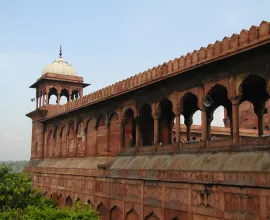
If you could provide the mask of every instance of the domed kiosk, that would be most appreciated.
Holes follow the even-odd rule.
[[[62,58],[62,49],[60,45],[60,47],[59,58],[54,61],[50,64],[45,67],[42,72],[42,76],[48,73],[58,74],[62,75],[73,76],[77,76],[76,70],[67,62]]]
[[[78,76],[76,71],[74,67],[63,59],[62,54],[62,48],[60,45],[59,57],[54,61],[46,66],[43,70],[41,76],[34,84],[29,87],[36,89],[36,107],[37,109],[41,107],[50,105],[54,104],[60,104],[60,100],[62,96],[66,97],[68,103],[69,102],[83,96],[83,88],[89,85],[91,85],[83,82],[83,77]],[[52,95],[56,95],[56,103],[50,103],[50,99]]]

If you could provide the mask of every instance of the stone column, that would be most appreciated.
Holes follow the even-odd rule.
[[[72,95],[70,93],[69,98],[69,100],[67,101],[71,102],[72,100]]]
[[[181,134],[180,127],[180,115],[181,117],[180,111],[181,113],[179,105],[176,105],[173,110],[175,117],[175,125],[176,131],[175,129],[176,134],[175,138],[176,140],[176,144],[179,148],[180,142],[180,138]]]
[[[186,126],[187,137],[187,141],[190,141],[191,137],[191,126],[193,123],[193,121],[191,117],[186,117],[184,122]]]
[[[207,140],[211,140],[211,123],[213,119],[213,114],[209,114],[209,116],[206,111],[206,117],[207,115],[206,119],[207,123],[206,124],[206,128]]]
[[[232,122],[233,138],[233,144],[235,145],[239,144],[239,100],[235,99],[231,99],[232,105]]]
[[[233,138],[233,129],[232,116],[229,118],[230,123],[230,127],[231,131],[230,136],[231,134],[231,138]],[[240,123],[240,122],[239,121],[239,123]]]
[[[36,109],[38,109],[38,103],[39,99],[38,101],[38,95],[36,98]]]
[[[263,113],[256,113],[258,121],[258,136],[262,136],[264,134],[263,123]]]
[[[43,104],[41,105],[45,105],[45,93],[43,93],[42,98],[43,96],[43,101],[42,99]]]
[[[49,104],[49,95],[50,94],[46,93],[46,104]]]
[[[140,120],[139,116],[137,116],[135,122],[136,120],[136,147],[138,148],[140,145]]]
[[[201,139],[202,141],[206,141],[207,139],[207,113],[205,108],[203,107],[199,110],[201,110],[201,129],[202,127]]]
[[[254,111],[257,116],[258,124],[258,136],[262,136],[264,133],[264,129],[263,116],[265,112],[265,102],[261,102],[261,103],[255,105],[254,103]]]
[[[59,106],[60,102],[60,94],[58,94],[57,97],[57,103]]]
[[[179,114],[175,114],[176,124],[176,144],[179,145],[180,143],[180,135],[181,137],[180,128],[180,112]]]
[[[39,107],[41,107],[41,101],[42,93],[40,91],[39,100]]]
[[[155,115],[153,115],[154,121],[154,145],[157,146],[158,144],[159,129],[159,124],[158,119],[159,121],[159,115],[157,114]]]
[[[83,97],[83,90],[80,90],[79,92],[80,98]]]

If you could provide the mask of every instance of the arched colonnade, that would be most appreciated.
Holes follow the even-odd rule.
[[[67,193],[63,192],[59,193],[48,193],[45,189],[44,196],[52,199],[56,201],[59,207],[60,206],[67,206],[72,207],[75,203],[75,202],[79,201],[89,205],[92,208],[97,210],[101,219],[102,220],[117,220],[121,219],[130,220],[137,220],[141,219],[140,216],[139,212],[135,209],[133,208],[129,209],[124,212],[123,211],[119,206],[113,204],[109,206],[106,202],[98,201],[98,203],[96,203],[90,199],[86,196],[85,195],[85,199],[81,198],[73,193]],[[143,213],[142,215],[144,220],[159,220],[163,218],[153,211],[149,213]],[[170,220],[177,220],[181,218],[176,214],[174,215],[170,214],[169,217]]]
[[[83,96],[83,90],[80,88],[71,88],[59,87],[49,86],[51,87],[42,88],[38,89],[36,95],[36,108],[42,107],[43,106],[47,104],[65,104],[66,102],[70,102]],[[49,100],[54,96],[55,98],[55,103],[53,103]],[[61,99],[66,98],[66,101]]]
[[[226,109],[227,115],[230,121],[231,131],[231,136],[234,144],[239,144],[239,105],[243,102],[250,102],[254,107],[254,112],[257,116],[258,126],[258,136],[263,135],[264,128],[263,121],[263,116],[267,111],[265,104],[269,98],[267,82],[262,76],[256,75],[243,75],[235,80],[234,78],[208,84],[203,87],[198,87],[190,89],[186,91],[176,92],[151,103],[144,103],[138,106],[132,105],[116,111],[109,115],[101,115],[96,118],[85,119],[80,122],[48,129],[47,136],[47,150],[46,155],[49,157],[80,157],[88,155],[104,154],[106,152],[117,154],[126,148],[148,146],[160,146],[173,144],[173,142],[181,147],[180,134],[180,116],[184,116],[184,123],[186,127],[187,142],[191,140],[190,128],[193,123],[193,116],[196,111],[201,111],[201,142],[211,140],[211,123],[213,119],[214,112],[218,107],[222,106]],[[175,125],[175,140],[172,140],[172,129]],[[205,99],[206,97],[211,101],[209,105],[205,105]]]

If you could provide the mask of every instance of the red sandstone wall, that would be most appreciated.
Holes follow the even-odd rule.
[[[87,137],[86,142],[87,142],[86,146],[87,144],[87,154],[88,156],[92,156],[96,154],[96,150],[97,136],[97,132],[95,128],[95,120],[91,119],[89,119],[87,129]]]
[[[149,219],[172,220],[178,219],[191,220],[216,220],[220,219],[235,220],[241,219],[245,220],[266,219],[270,217],[270,190],[250,187],[241,188],[234,186],[210,185],[183,183],[163,182],[120,179],[85,177],[81,176],[63,175],[48,174],[44,175],[40,174],[33,174],[33,183],[36,188],[41,188],[45,192],[47,196],[54,194],[60,205],[69,204],[73,204],[75,200],[79,198],[82,202],[87,202],[97,208],[100,212],[103,220],[115,219],[119,220],[130,219]]]
[[[43,124],[36,122],[35,121],[32,125],[32,134],[31,151],[31,158],[35,159],[36,158],[41,158],[43,154],[43,148],[44,144],[43,135],[44,130],[43,128]]]

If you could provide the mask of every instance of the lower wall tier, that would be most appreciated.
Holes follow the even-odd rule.
[[[185,220],[193,220],[242,219],[240,220],[270,219],[270,188],[265,188],[251,187],[213,184],[174,182],[169,182],[158,180],[147,180],[106,177],[90,177],[88,176],[32,172],[33,183],[34,187],[43,191],[45,195],[53,199],[57,200],[59,205],[71,205],[78,199],[83,202],[87,202],[97,208],[103,220],[115,219],[120,220],[154,219],[167,220],[174,220],[178,219]]]

